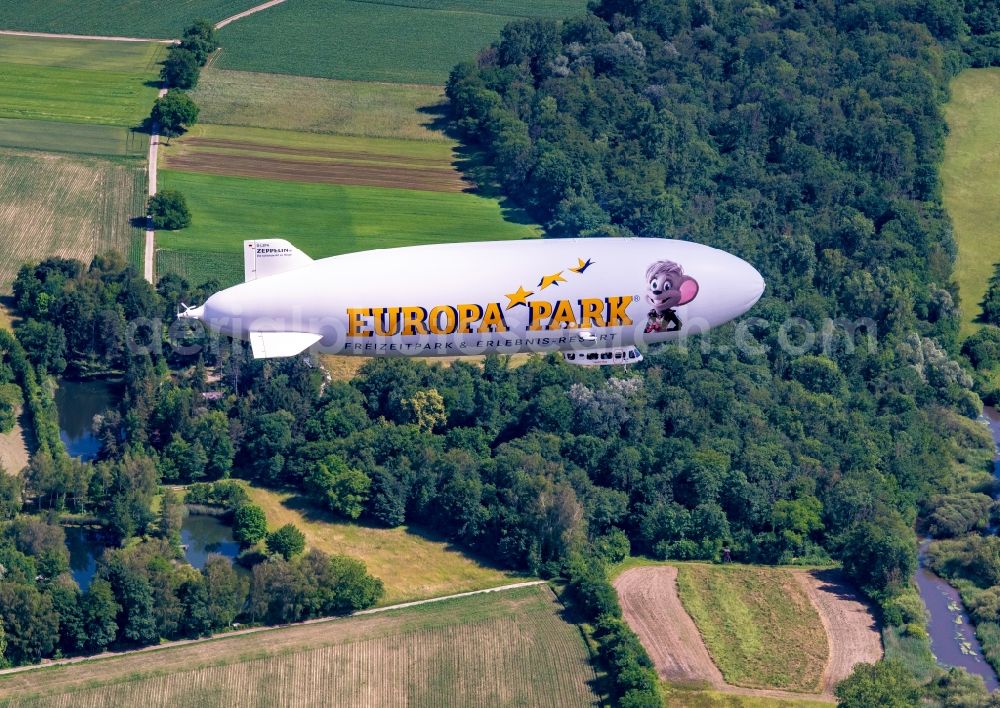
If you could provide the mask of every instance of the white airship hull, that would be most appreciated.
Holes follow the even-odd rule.
[[[204,306],[181,315],[205,321],[213,329],[251,342],[256,357],[290,356],[313,346],[330,353],[365,356],[447,356],[501,353],[604,350],[669,341],[718,326],[743,314],[760,298],[765,285],[759,273],[745,261],[723,251],[680,240],[634,239],[550,239],[434,245],[367,251],[313,261],[283,240],[245,241],[247,282],[212,295]]]

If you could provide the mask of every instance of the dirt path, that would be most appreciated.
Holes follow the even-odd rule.
[[[233,22],[271,7],[282,3],[286,0],[271,0],[224,19],[215,24],[215,29],[220,29]]]
[[[713,661],[695,624],[680,602],[676,586],[677,568],[669,566],[648,566],[626,570],[614,582],[626,620],[637,634],[662,678],[675,681],[704,682],[716,690],[745,695],[834,702],[833,689],[839,681],[846,677],[857,663],[877,661],[882,655],[881,639],[869,609],[842,580],[836,571],[792,571],[817,609],[828,638],[830,657],[823,673],[823,694],[808,694],[776,690],[744,688],[727,684]]]
[[[874,663],[882,657],[883,652],[880,634],[872,616],[870,607],[843,580],[837,571],[828,570],[824,571],[798,571],[793,573],[817,609],[827,635],[829,647],[829,660],[823,674],[823,690],[830,695],[838,683],[849,675],[857,663]]]
[[[179,41],[175,39],[164,39],[142,38],[119,36],[86,35],[82,35],[63,33],[49,33],[9,30],[0,30],[0,35],[5,35],[60,39],[97,40],[123,42],[147,42],[167,44],[173,44]]]
[[[150,138],[148,158],[148,196],[152,197],[157,192],[157,163],[159,147],[159,140],[158,127],[154,124]],[[152,219],[147,217],[147,228],[145,234],[144,259],[144,277],[150,284],[155,284],[153,267],[154,263],[155,241],[155,233],[152,227]],[[164,97],[167,92],[167,88],[161,88],[157,97]]]
[[[546,584],[545,580],[532,580],[449,595],[402,603],[359,611],[346,616],[324,617],[297,623],[284,625],[254,627],[197,639],[169,641],[129,651],[106,652],[100,654],[55,660],[44,660],[38,664],[23,666],[0,670],[0,675],[12,674],[58,666],[105,659],[120,656],[128,656],[176,647],[214,642],[237,636],[273,631],[286,628],[314,625],[342,621],[347,617],[371,615],[416,606],[487,593],[493,593]]]
[[[15,425],[10,431],[0,434],[0,474],[6,473],[16,475],[29,464],[29,450],[24,426],[26,414],[19,409]]]

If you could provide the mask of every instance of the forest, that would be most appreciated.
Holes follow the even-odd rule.
[[[200,336],[173,323],[180,302],[201,302],[217,287],[167,275],[153,288],[111,255],[87,264],[54,258],[22,268],[14,284],[18,340],[1,340],[0,384],[21,384],[39,440],[52,438],[44,387],[52,376],[115,372],[125,379],[123,401],[96,422],[103,448],[96,464],[83,464],[54,449],[36,454],[21,483],[2,478],[0,556],[5,568],[22,568],[0,581],[9,662],[96,648],[79,642],[76,626],[105,627],[103,645],[125,646],[205,632],[234,620],[279,621],[373,603],[379,587],[354,560],[296,553],[278,538],[270,554],[253,556],[250,583],[172,569],[171,514],[152,505],[160,484],[206,483],[237,476],[258,485],[297,489],[338,515],[373,525],[427,527],[503,566],[567,580],[571,598],[593,627],[618,704],[657,705],[656,679],[647,656],[621,618],[603,567],[635,553],[662,559],[718,559],[725,546],[735,560],[766,563],[838,563],[881,608],[882,619],[900,647],[924,643],[921,605],[912,588],[918,523],[966,531],[987,525],[991,439],[974,421],[982,409],[974,365],[1000,356],[985,335],[960,351],[952,266],[954,245],[938,184],[948,80],[962,68],[1000,63],[1000,17],[990,1],[790,3],[604,0],[579,19],[511,23],[498,43],[453,70],[447,86],[454,130],[484,157],[469,173],[527,208],[551,236],[682,237],[728,250],[756,265],[769,283],[748,348],[732,325],[682,345],[650,350],[640,366],[612,372],[574,367],[555,357],[536,357],[517,367],[504,357],[440,366],[407,359],[368,361],[350,382],[328,380],[312,358],[256,362],[240,343],[197,350]],[[57,519],[66,514],[94,519],[123,546],[102,560],[98,581],[82,596],[66,579]],[[804,331],[822,332],[825,322],[866,323],[866,337],[845,328],[825,345],[788,339],[781,324],[794,319]],[[349,599],[312,596],[337,574],[355,579]]]

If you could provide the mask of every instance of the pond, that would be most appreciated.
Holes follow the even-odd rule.
[[[239,543],[233,540],[232,530],[217,517],[201,514],[188,514],[183,521],[181,531],[181,541],[187,563],[198,569],[203,568],[210,552],[220,554],[232,560],[239,554],[240,548]],[[66,543],[70,557],[70,572],[82,591],[88,589],[95,574],[98,560],[106,547],[106,539],[98,529],[68,525],[64,529],[66,536]]]
[[[55,395],[61,438],[69,454],[85,461],[94,460],[100,449],[100,443],[93,431],[93,417],[104,412],[116,403],[120,394],[120,386],[118,382],[98,379],[85,381],[64,380],[60,380]]]
[[[199,569],[203,568],[210,553],[220,554],[232,560],[239,554],[240,544],[233,539],[231,527],[223,523],[218,517],[202,514],[188,514],[184,519],[181,531],[181,541],[187,561],[194,567]]]
[[[70,572],[82,591],[88,589],[96,571],[97,561],[106,546],[102,541],[100,532],[95,529],[77,526],[68,526],[64,528],[70,559]]]
[[[925,540],[920,547],[920,564],[916,576],[918,589],[929,614],[928,628],[932,651],[939,664],[946,666],[959,666],[972,673],[983,677],[987,690],[1000,689],[1000,682],[995,671],[986,660],[972,625],[962,605],[958,591],[945,581],[924,567],[924,553],[930,540]],[[1000,445],[1000,413],[992,407],[984,407],[984,415],[996,444]],[[1000,470],[1000,455],[994,457],[994,475]]]

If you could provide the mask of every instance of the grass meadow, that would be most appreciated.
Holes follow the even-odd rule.
[[[441,87],[415,84],[394,84],[347,81],[276,74],[268,74],[208,68],[202,72],[197,88],[190,93],[201,109],[199,121],[205,123],[382,138],[450,142],[444,134],[431,128],[445,99]]]
[[[407,4],[350,0],[294,0],[229,25],[219,32],[223,50],[213,65],[220,68],[365,81],[429,84],[444,84],[455,63],[472,60],[480,50],[499,38],[501,29],[511,21],[527,15],[566,16],[584,13],[587,4],[582,0],[546,0],[537,4],[522,0],[493,0],[489,2],[416,0]]]
[[[43,1],[0,2],[0,28],[41,32],[95,35],[120,35],[155,38],[177,38],[193,19],[204,18],[217,21],[258,4],[261,0],[160,0],[43,0]]]
[[[158,176],[160,189],[177,189],[184,193],[192,213],[193,225],[179,232],[157,232],[157,272],[162,274],[171,270],[197,283],[216,277],[226,286],[242,281],[242,240],[273,237],[286,238],[314,259],[368,249],[448,242],[527,238],[539,235],[538,226],[504,219],[510,215],[496,200],[466,193],[430,192],[414,190],[231,177],[161,169]]]
[[[148,43],[127,43],[0,36],[0,118],[29,119],[134,127],[148,115],[157,93],[158,63],[166,55],[163,45]]]
[[[149,134],[126,127],[91,124],[72,124],[52,121],[0,118],[0,146],[56,152],[123,157],[145,158],[148,150]]]
[[[1000,110],[1000,68],[963,70],[950,84],[951,97],[944,110],[949,130],[945,145],[945,155],[941,170],[944,204],[953,222],[958,250],[955,267],[955,275],[959,288],[962,319],[961,334],[966,337],[977,329],[976,320],[981,312],[980,306],[995,265],[1000,261],[1000,198],[1000,132],[997,127]]]
[[[291,493],[251,488],[251,498],[264,509],[271,529],[293,522],[305,534],[308,546],[331,554],[340,553],[364,560],[370,572],[384,582],[386,592],[380,604],[386,605],[497,586],[517,581],[521,578],[480,563],[443,541],[403,527],[391,529],[368,527],[342,521],[310,505]]]
[[[788,569],[746,566],[714,566],[703,564],[678,564],[677,588],[684,608],[691,615],[704,639],[710,655],[728,683],[740,686],[810,692],[818,692],[829,651],[826,634],[817,611]]]
[[[0,292],[9,292],[12,280],[23,263],[51,256],[74,257],[87,262],[98,252],[116,251],[128,256],[132,262],[140,262],[142,231],[132,226],[130,219],[144,213],[146,185],[145,170],[139,161],[117,161],[0,149],[0,251]]]
[[[592,688],[595,677],[580,631],[559,618],[559,605],[547,585],[455,599],[398,610],[277,629],[69,665],[0,676],[0,705],[86,708],[113,705],[183,706],[346,705],[397,705],[437,707],[443,704],[487,706],[539,705],[575,707],[600,704]]]

